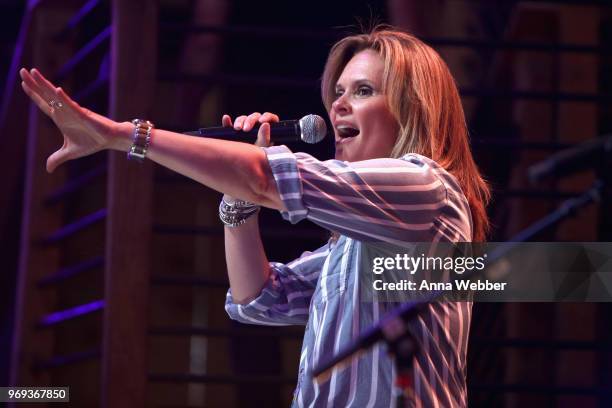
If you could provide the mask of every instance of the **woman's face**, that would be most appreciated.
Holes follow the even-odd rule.
[[[336,151],[335,158],[343,161],[357,161],[376,158],[389,157],[398,135],[399,126],[389,109],[383,90],[383,78],[384,64],[382,59],[374,50],[365,50],[356,54],[345,67],[336,84],[336,98],[332,105],[330,112],[330,117],[334,130],[336,145]]]

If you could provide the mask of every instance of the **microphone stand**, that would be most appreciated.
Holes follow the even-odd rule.
[[[396,308],[383,317],[379,323],[369,328],[354,341],[329,358],[315,365],[310,374],[319,382],[324,382],[329,376],[335,367],[347,365],[359,353],[364,352],[381,340],[386,342],[389,352],[393,355],[397,374],[393,392],[396,408],[407,407],[410,400],[414,398],[412,371],[413,358],[418,349],[418,344],[409,332],[408,323],[413,319],[432,302],[441,297],[446,291],[438,290],[428,294],[424,300],[408,302]],[[513,237],[509,241],[492,252],[488,258],[489,262],[495,262],[515,247],[518,243],[527,241],[546,229],[573,215],[580,209],[593,202],[599,201],[604,184],[601,180],[596,180],[591,187],[586,190],[579,196],[566,200],[554,211]],[[462,274],[462,280],[475,275],[475,269]]]
[[[396,376],[393,391],[395,398],[395,408],[401,408],[408,407],[410,402],[414,399],[414,393],[412,369],[413,359],[417,349],[416,343],[407,330],[397,341],[388,343],[390,353],[394,356],[394,362],[396,369]]]

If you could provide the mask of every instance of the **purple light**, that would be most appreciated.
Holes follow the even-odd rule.
[[[48,314],[40,322],[40,326],[48,326],[59,323],[63,321],[67,320],[90,313],[100,310],[104,308],[105,300],[99,300],[89,303],[85,304],[69,309]]]

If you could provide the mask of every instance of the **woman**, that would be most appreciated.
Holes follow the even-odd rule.
[[[64,161],[106,149],[143,153],[152,160],[226,194],[219,210],[225,227],[226,257],[231,288],[227,295],[226,310],[232,318],[248,323],[271,325],[306,324],[294,406],[390,406],[394,366],[381,344],[343,369],[335,370],[327,383],[317,384],[308,376],[312,366],[339,349],[381,318],[385,304],[361,301],[359,250],[373,241],[390,243],[484,241],[488,224],[485,208],[490,193],[474,162],[469,147],[463,111],[453,78],[438,54],[411,35],[391,30],[376,30],[371,33],[347,37],[336,44],[331,51],[323,74],[322,95],[334,129],[337,159],[321,162],[306,154],[292,152],[284,146],[262,148],[245,144],[192,137],[152,128],[147,124],[117,123],[80,107],[36,72],[21,71],[24,91],[52,118],[64,134],[64,146],[48,158],[47,167],[50,172]],[[414,405],[466,406],[465,363],[472,303],[433,303],[411,324],[411,333],[420,345],[414,361]],[[333,232],[329,243],[286,265],[268,262],[262,247],[257,224],[257,204],[280,210],[285,218],[294,223],[306,217]],[[237,118],[233,127],[248,131],[259,121],[258,145],[269,145],[269,123],[279,120],[274,114],[254,114]],[[232,126],[231,118],[225,115],[222,124]]]

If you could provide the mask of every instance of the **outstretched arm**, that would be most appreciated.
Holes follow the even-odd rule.
[[[194,137],[155,128],[152,133],[151,144],[147,152],[147,157],[160,164],[197,181],[215,190],[274,209],[282,209],[283,207],[264,152],[258,147],[244,143],[226,141]],[[50,173],[61,164],[69,160],[89,155],[102,150],[111,149],[127,152],[131,146],[134,125],[129,122],[117,122],[83,108],[70,98],[61,88],[57,88],[35,69],[29,71],[22,69],[20,73],[24,90],[40,109],[52,119],[62,133],[64,140],[62,147],[50,156],[47,161],[47,169]],[[262,131],[268,131],[269,125],[265,124]]]

